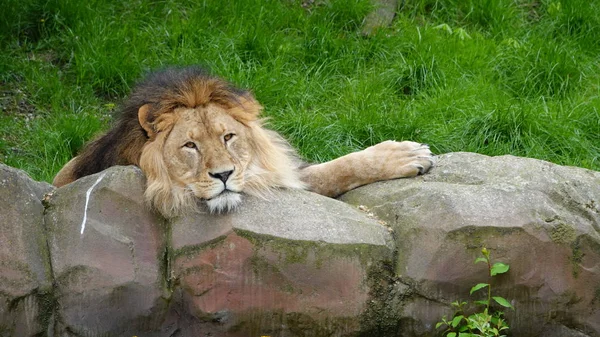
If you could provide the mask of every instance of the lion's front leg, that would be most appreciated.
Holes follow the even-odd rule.
[[[407,177],[411,177],[427,172],[433,164],[433,155],[427,145],[409,141],[398,142],[394,141],[385,141],[361,151],[352,153],[325,163],[309,166],[301,170],[301,179],[307,183],[311,191],[330,197],[335,197],[357,187],[378,181]]]

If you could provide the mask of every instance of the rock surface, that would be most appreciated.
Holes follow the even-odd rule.
[[[266,200],[247,198],[239,212],[220,216],[197,215],[172,223],[173,276],[179,287],[175,304],[197,314],[180,327],[182,335],[189,336],[211,333],[216,336],[342,336],[355,334],[361,330],[361,321],[356,319],[366,309],[369,298],[368,273],[392,258],[391,237],[386,228],[357,210],[338,201],[303,191],[280,191]]]
[[[33,336],[44,331],[44,326],[50,318],[49,313],[44,303],[51,292],[50,264],[48,250],[44,236],[43,219],[44,208],[41,201],[45,193],[53,190],[50,185],[33,181],[23,172],[0,164],[0,336]]]
[[[61,336],[129,336],[156,330],[165,316],[169,293],[166,288],[166,227],[163,220],[147,210],[143,203],[144,176],[139,169],[132,167],[116,167],[104,172],[81,179],[55,191],[47,206],[45,220],[55,282],[57,333]]]
[[[437,167],[428,174],[420,177],[373,184],[347,193],[341,199],[354,205],[364,205],[394,229],[398,259],[394,267],[402,289],[389,292],[402,299],[390,297],[388,301],[399,301],[395,313],[404,336],[416,336],[427,333],[443,314],[452,316],[447,304],[458,299],[469,299],[469,290],[475,283],[488,282],[485,266],[473,263],[483,246],[492,250],[492,260],[506,262],[511,268],[509,273],[495,278],[494,293],[513,301],[516,311],[505,310],[514,336],[542,336],[547,326],[559,326],[580,331],[590,336],[600,336],[600,173],[583,169],[559,166],[543,161],[508,156],[492,157],[469,153],[453,153],[438,157]],[[568,333],[556,335],[577,336]]]
[[[494,293],[510,300],[517,310],[505,310],[513,336],[600,337],[600,173],[529,159],[508,156],[490,157],[468,153],[453,153],[438,157],[438,166],[425,176],[372,184],[347,193],[338,201],[302,191],[280,191],[267,200],[247,198],[239,212],[217,216],[199,213],[167,222],[142,204],[145,179],[137,167],[115,167],[53,191],[49,185],[32,181],[22,172],[0,165],[0,336],[433,336],[441,315],[453,315],[449,302],[470,299],[468,291],[476,283],[487,282],[485,266],[473,263],[483,245],[491,250],[493,260],[510,264],[510,272],[494,278]]]
[[[341,202],[302,191],[283,191],[276,193],[267,200],[248,198],[240,211],[229,215],[194,214],[168,223],[146,208],[142,201],[145,180],[140,170],[134,167],[115,167],[98,174],[83,178],[55,191],[47,197],[45,212],[40,202],[42,195],[37,196],[36,218],[21,217],[45,231],[38,241],[23,241],[33,246],[40,243],[45,252],[47,269],[39,274],[47,279],[45,285],[51,294],[45,327],[49,335],[66,336],[234,336],[273,335],[339,336],[356,335],[365,326],[359,317],[369,306],[369,278],[392,259],[393,241],[387,228],[358,210]],[[2,315],[8,322],[17,326],[15,317]],[[7,335],[20,336],[17,331],[13,329]],[[41,288],[37,283],[26,290]],[[9,176],[6,181],[21,181]],[[23,264],[35,266],[34,261]]]
[[[362,34],[368,36],[373,35],[378,29],[386,27],[392,24],[393,20],[396,15],[396,11],[398,7],[398,0],[373,0],[374,10],[367,15],[364,21],[362,29]]]

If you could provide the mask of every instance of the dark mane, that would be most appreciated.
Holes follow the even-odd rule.
[[[83,148],[79,154],[73,170],[74,179],[93,174],[115,165],[139,165],[139,160],[143,146],[149,138],[146,132],[139,123],[138,116],[138,111],[143,105],[151,104],[151,119],[155,119],[162,114],[169,113],[178,107],[193,108],[211,103],[219,104],[228,109],[240,104],[240,99],[250,96],[248,92],[234,87],[222,80],[212,76],[204,69],[197,67],[178,68],[174,67],[151,73],[134,87],[130,96],[120,107],[117,119],[111,128],[103,135],[89,143]]]

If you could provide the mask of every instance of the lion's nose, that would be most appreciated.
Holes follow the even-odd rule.
[[[226,171],[214,173],[209,172],[209,175],[213,178],[221,180],[225,184],[229,177],[234,171],[235,170],[229,170],[227,171]]]

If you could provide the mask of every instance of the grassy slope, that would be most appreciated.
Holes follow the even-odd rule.
[[[429,143],[436,152],[471,151],[494,155],[511,153],[600,170],[600,5],[595,1],[457,0],[435,0],[407,1],[392,26],[368,38],[360,34],[361,23],[370,6],[366,0],[321,1],[307,9],[294,0],[192,1],[28,0],[6,0],[2,6],[8,20],[0,21],[0,108],[0,161],[26,170],[36,179],[49,180],[87,139],[109,126],[111,112],[139,76],[149,69],[169,64],[203,64],[238,85],[253,89],[273,127],[285,134],[308,160],[323,161],[386,139],[409,139]]]

